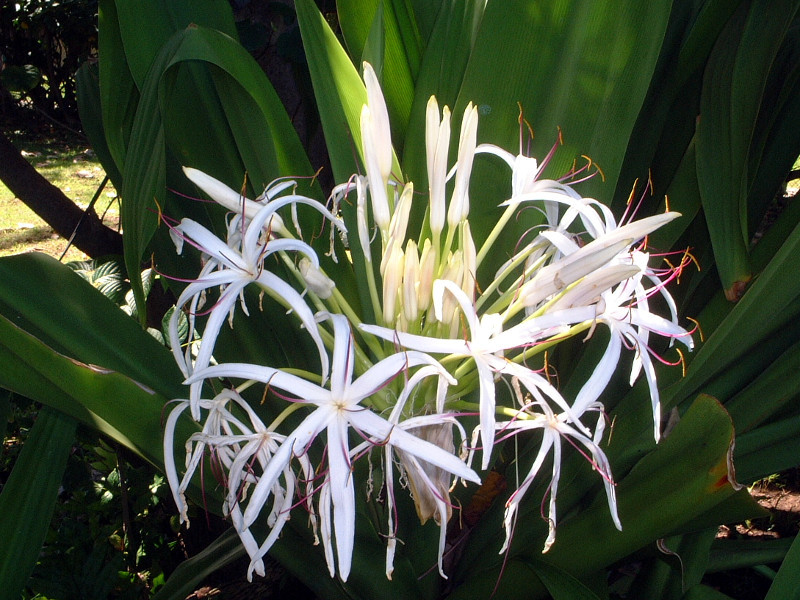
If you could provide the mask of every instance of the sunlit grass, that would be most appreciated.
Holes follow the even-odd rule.
[[[86,143],[58,140],[26,140],[21,138],[13,141],[40,173],[82,208],[86,208],[97,191],[105,176],[101,166]],[[59,258],[67,247],[67,241],[54,233],[52,229],[0,182],[0,256],[32,251],[40,251]],[[119,206],[115,190],[109,181],[102,191],[95,205],[96,212],[104,217],[105,224],[117,229],[119,220]],[[68,250],[64,260],[83,260],[88,257],[74,247]]]

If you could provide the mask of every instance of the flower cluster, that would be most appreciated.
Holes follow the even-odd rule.
[[[363,71],[369,100],[360,117],[365,172],[336,187],[327,206],[294,193],[294,181],[275,181],[257,200],[249,200],[202,172],[185,168],[186,177],[231,212],[225,241],[187,218],[172,230],[180,251],[186,241],[204,254],[203,271],[182,292],[170,325],[171,346],[188,385],[188,398],[178,401],[168,418],[164,443],[168,477],[183,520],[187,520],[185,492],[206,455],[226,489],[224,507],[251,557],[249,573],[264,573],[263,559],[295,507],[304,506],[331,573],[346,580],[351,569],[356,517],[356,460],[375,451],[382,463],[382,492],[386,500],[386,575],[391,578],[398,531],[394,506],[397,480],[409,487],[421,522],[433,518],[439,527],[439,570],[441,575],[447,523],[454,509],[449,495],[456,480],[481,482],[472,460],[479,455],[482,471],[491,467],[494,445],[516,435],[541,430],[539,451],[506,503],[504,552],[508,547],[519,506],[548,456],[552,455],[545,551],[555,542],[557,499],[563,440],[582,449],[604,481],[611,518],[619,528],[612,472],[602,446],[605,418],[601,397],[619,363],[623,347],[633,352],[631,383],[643,372],[649,384],[656,440],[660,430],[660,409],[650,339],[659,335],[692,347],[691,333],[678,324],[675,305],[664,286],[681,268],[652,268],[645,241],[648,234],[679,215],[669,212],[648,218],[618,222],[604,204],[581,196],[572,188],[582,175],[574,171],[558,181],[541,177],[550,155],[543,161],[477,142],[478,112],[470,103],[461,119],[457,157],[450,161],[451,115],[432,98],[427,106],[426,135],[428,190],[424,223],[416,239],[409,234],[409,217],[418,192],[397,177],[386,106],[375,74],[367,63]],[[316,373],[243,363],[215,363],[214,344],[226,320],[234,327],[237,305],[247,314],[243,290],[252,284],[285,306],[317,348],[319,369]],[[299,203],[311,206],[336,230],[348,233],[350,265],[369,291],[368,317],[357,313],[321,267],[315,250],[301,238],[294,210]],[[555,344],[578,335],[591,335],[598,326],[609,329],[608,348],[575,398],[566,399],[548,377],[545,352]],[[511,170],[511,191],[492,230],[477,248],[470,226],[470,180],[475,157],[485,153],[505,162]],[[489,282],[477,279],[486,258],[498,249],[508,224],[521,209],[533,205],[542,212],[544,223],[516,244]],[[267,425],[241,394],[260,381],[281,414]],[[186,441],[186,463],[180,470],[174,460],[176,422],[186,409],[201,428]],[[207,392],[218,378],[243,382],[208,399]],[[267,267],[267,257],[280,260],[294,279],[286,282]],[[346,228],[337,210],[344,201],[355,204],[355,220]],[[652,296],[660,295],[670,314],[661,317],[650,310]],[[181,312],[189,318],[188,342],[178,333]],[[194,329],[199,315],[205,316],[202,334]],[[204,308],[207,293],[215,298],[211,308]],[[465,429],[466,423],[476,423],[471,435]],[[256,530],[269,533],[258,541]]]

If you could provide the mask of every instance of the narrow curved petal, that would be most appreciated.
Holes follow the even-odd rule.
[[[329,425],[327,430],[328,442],[329,483],[333,506],[333,518],[337,553],[338,571],[343,581],[347,580],[351,569],[355,530],[355,495],[352,471],[349,458],[349,448],[347,438],[347,423],[342,419],[337,419]]]

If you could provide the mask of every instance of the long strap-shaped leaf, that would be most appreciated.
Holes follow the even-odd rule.
[[[19,597],[36,563],[50,523],[70,449],[73,443],[76,427],[76,420],[47,407],[41,409],[10,475],[0,494],[0,585],[1,595],[6,598]]]
[[[166,144],[170,145],[182,163],[209,170],[235,188],[240,187],[246,173],[257,189],[277,177],[310,175],[312,170],[298,137],[281,103],[260,67],[235,40],[215,30],[193,26],[178,33],[163,47],[153,63],[143,86],[132,133],[124,176],[122,219],[126,245],[126,265],[130,273],[138,272],[147,247],[158,225],[159,208],[166,204]],[[198,94],[208,104],[205,113],[191,115],[195,125],[192,132],[186,132],[182,145],[164,134],[164,114],[168,107],[176,114],[181,103]],[[204,89],[182,86],[181,74],[172,70],[185,64],[198,62],[213,66],[209,71],[210,81]],[[138,305],[144,301],[141,287],[134,278],[132,282]],[[220,162],[228,167],[221,173],[207,167]]]
[[[757,350],[759,344],[765,343],[783,324],[795,322],[798,307],[797,303],[800,298],[800,280],[796,276],[796,257],[800,249],[800,225],[793,232],[744,296],[705,342],[700,347],[690,364],[686,376],[665,390],[662,403],[670,406],[696,393],[702,386],[743,357]],[[711,305],[710,312],[717,312]],[[702,323],[704,315],[699,315]],[[711,314],[709,320],[715,317]]]
[[[743,3],[731,19],[717,41],[706,68],[701,99],[701,113],[697,133],[697,169],[702,199],[720,278],[729,300],[737,300],[752,275],[748,257],[749,231],[747,204],[749,187],[754,175],[749,170],[751,146],[762,109],[771,110],[761,105],[769,74],[788,27],[800,5],[796,0],[775,1],[758,0],[751,3]]]
[[[765,600],[796,600],[800,598],[800,536],[796,536],[794,541],[780,568],[766,597]]]
[[[376,52],[365,52],[365,47],[369,48],[370,39],[375,31],[383,33],[377,37],[383,41],[383,47],[378,49],[377,55],[382,59],[380,65],[372,64],[381,76],[383,90],[391,120],[394,125],[393,136],[396,148],[402,148],[414,97],[415,81],[419,68],[422,50],[422,43],[413,11],[409,10],[406,0],[344,0],[337,2],[339,20],[350,54],[357,60],[370,58]],[[364,15],[375,15],[371,21]]]
[[[161,444],[162,432],[161,419],[167,399],[139,383],[117,372],[79,362],[58,353],[0,316],[0,345],[4,358],[3,365],[0,369],[0,386],[48,405],[104,433],[156,465],[163,465]],[[195,430],[185,420],[181,425],[180,439],[186,439]]]
[[[519,514],[518,525],[511,547],[512,557],[546,561],[580,578],[585,578],[634,551],[667,536],[703,528],[747,514],[757,514],[759,509],[745,490],[735,491],[729,480],[729,454],[733,437],[732,422],[721,405],[712,397],[700,396],[666,439],[640,460],[627,476],[617,481],[616,492],[622,531],[617,531],[611,521],[605,496],[600,492],[590,507],[583,507],[559,524],[556,541],[546,555],[540,554],[547,527],[539,517],[540,507],[536,501],[526,503]],[[494,587],[504,558],[489,559],[502,542],[502,532],[496,531],[498,521],[487,515],[485,524],[474,530],[460,566],[453,578],[459,585],[451,599],[489,596]],[[514,590],[501,579],[498,594],[505,598],[542,598],[525,589]],[[580,562],[574,561],[579,552]]]

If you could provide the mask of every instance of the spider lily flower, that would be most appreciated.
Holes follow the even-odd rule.
[[[543,553],[548,551],[556,539],[557,513],[557,499],[562,457],[562,440],[566,439],[573,446],[581,445],[588,453],[587,458],[603,479],[611,516],[614,523],[618,530],[623,529],[618,514],[613,479],[607,457],[599,445],[603,432],[603,424],[602,405],[592,404],[586,409],[601,412],[593,437],[584,434],[585,427],[572,420],[568,413],[555,413],[549,404],[539,396],[523,401],[518,382],[514,381],[513,388],[521,405],[513,420],[496,424],[498,434],[504,439],[523,432],[541,430],[543,436],[537,455],[523,481],[506,502],[504,520],[506,539],[499,553],[507,551],[512,538],[517,509],[529,488],[534,481],[551,449],[553,453],[553,463],[550,483],[548,487],[549,501],[547,520],[548,524],[548,535],[544,544]]]
[[[534,310],[541,302],[592,272],[610,263],[613,259],[622,254],[635,242],[651,232],[678,217],[680,213],[663,213],[624,225],[605,233],[596,239],[581,247],[575,241],[564,235],[552,231],[540,232],[541,236],[546,237],[565,257],[537,270],[533,276],[520,287],[518,304]]]
[[[506,351],[519,348],[555,334],[573,323],[591,320],[595,313],[594,307],[584,307],[546,315],[540,318],[527,320],[507,330],[502,330],[503,316],[496,313],[485,314],[479,317],[472,302],[458,286],[451,281],[439,279],[433,283],[433,305],[437,319],[441,320],[445,294],[450,294],[458,304],[469,327],[469,339],[447,338],[438,338],[404,333],[373,325],[361,324],[361,329],[378,337],[399,343],[402,347],[431,353],[470,358],[474,361],[480,393],[480,425],[482,434],[483,452],[482,469],[488,468],[494,441],[495,413],[496,408],[495,379],[504,373],[521,376],[550,392],[551,388],[541,376],[536,377],[527,369],[509,361],[503,356]],[[552,397],[561,404],[564,411],[570,411],[566,402],[555,392]]]
[[[222,287],[220,297],[210,312],[204,331],[202,343],[193,364],[190,355],[186,356],[182,353],[178,328],[179,310],[173,313],[169,326],[170,340],[176,360],[187,376],[195,370],[204,368],[210,363],[215,343],[224,320],[230,315],[238,299],[243,303],[242,293],[245,287],[253,282],[294,311],[317,346],[322,367],[322,380],[327,378],[327,352],[310,309],[296,290],[272,272],[264,269],[263,262],[271,253],[292,251],[300,253],[309,260],[314,267],[319,268],[318,258],[311,247],[298,240],[282,239],[263,241],[262,226],[273,215],[276,205],[261,208],[252,220],[245,233],[240,253],[235,251],[204,227],[189,219],[183,219],[177,229],[183,237],[190,240],[204,252],[213,266],[203,274],[202,278],[189,284],[180,295],[177,302],[178,308],[190,303],[193,308],[197,305],[195,299],[209,288]],[[203,381],[195,381],[190,388],[193,418],[198,421],[200,416],[197,403]]]
[[[247,429],[246,425],[229,410],[229,404],[239,402],[238,395],[226,389],[212,400],[201,399],[197,404],[208,413],[201,431],[192,435],[186,442],[186,459],[183,478],[179,474],[174,460],[175,428],[181,415],[191,404],[189,400],[178,400],[168,416],[165,424],[164,443],[165,471],[172,490],[174,500],[180,512],[181,523],[188,523],[187,506],[185,493],[209,446],[207,442],[210,437],[219,436],[240,432]],[[232,457],[227,450],[216,457],[224,464],[230,464]]]
[[[447,527],[452,511],[449,492],[452,484],[453,476],[451,472],[387,443],[384,447],[384,484],[386,493],[388,524],[386,564],[386,577],[391,579],[397,539],[395,529],[394,470],[396,453],[403,474],[408,482],[421,525],[433,517],[440,528],[438,556],[437,562],[440,574],[446,578],[442,565]],[[453,416],[444,413],[444,402],[447,386],[457,383],[441,366],[425,365],[416,371],[408,380],[394,406],[388,420],[396,426],[452,454],[455,450],[452,431],[454,427],[460,430],[462,439],[466,438],[463,428]],[[431,376],[438,376],[435,413],[417,416],[402,420],[407,401],[422,380]],[[353,450],[357,452],[368,449],[368,441]]]
[[[354,538],[355,516],[355,496],[348,431],[352,428],[377,444],[388,444],[424,460],[468,481],[479,482],[477,474],[454,455],[395,426],[362,404],[366,400],[408,369],[422,365],[439,365],[434,359],[423,353],[411,351],[394,354],[380,361],[354,380],[353,376],[355,349],[349,324],[342,315],[328,315],[334,327],[334,342],[329,389],[292,374],[271,367],[243,364],[221,364],[196,371],[186,382],[190,383],[212,377],[230,377],[262,382],[295,397],[297,402],[315,408],[298,427],[286,437],[268,463],[253,490],[239,527],[248,528],[254,523],[272,492],[275,483],[294,457],[305,454],[306,450],[322,431],[326,432],[328,468],[325,487],[327,491],[321,496],[320,525],[330,571],[346,580],[350,571]],[[336,562],[334,567],[331,531],[335,532]]]
[[[635,350],[630,375],[631,384],[644,372],[650,391],[657,437],[660,406],[650,343],[658,334],[692,348],[691,334],[678,325],[676,305],[663,286],[673,275],[650,267],[641,239],[679,215],[672,213],[618,223],[610,209],[594,199],[581,197],[573,187],[590,164],[556,180],[541,177],[556,147],[542,161],[477,142],[478,109],[470,103],[462,117],[456,162],[448,166],[452,114],[432,97],[425,112],[429,206],[418,237],[411,239],[408,226],[414,183],[395,180],[388,111],[373,69],[364,64],[367,103],[361,111],[361,148],[365,172],[333,188],[331,211],[313,200],[287,192],[295,182],[275,181],[254,202],[199,171],[186,169],[187,176],[212,198],[231,211],[226,240],[217,239],[199,224],[185,218],[173,231],[179,246],[187,241],[204,252],[204,268],[178,299],[193,332],[208,289],[219,288],[217,299],[210,309],[198,353],[180,349],[176,313],[170,325],[170,341],[190,392],[168,416],[165,445],[168,479],[184,518],[186,487],[209,451],[227,486],[224,507],[251,558],[248,574],[264,572],[263,556],[270,550],[296,505],[304,505],[332,576],[348,579],[355,541],[356,460],[378,448],[382,459],[382,494],[387,516],[386,576],[391,578],[399,532],[394,492],[398,480],[409,486],[421,523],[433,519],[439,527],[438,567],[442,577],[447,524],[452,512],[450,493],[455,480],[479,481],[470,461],[480,448],[482,469],[488,469],[496,441],[532,431],[542,443],[532,463],[519,466],[525,475],[505,506],[503,551],[508,551],[521,502],[552,456],[547,517],[550,525],[544,552],[554,544],[563,441],[577,448],[603,477],[611,518],[620,527],[610,466],[600,445],[605,422],[600,397],[618,366],[623,346]],[[237,300],[245,313],[243,289],[253,282],[295,314],[318,348],[321,375],[238,362],[211,366],[214,344],[226,317],[232,322]],[[352,250],[360,249],[349,263],[374,323],[366,323],[320,268],[316,253],[302,239],[295,204],[308,204],[343,231],[337,208],[355,191]],[[602,358],[575,398],[566,399],[544,374],[525,365],[538,353],[582,331],[590,337],[598,325],[610,328],[610,338]],[[491,232],[477,249],[471,234],[469,186],[475,154],[496,155],[510,167],[511,191]],[[201,398],[204,380],[218,377],[246,380],[242,388],[259,381],[274,392],[269,402],[288,402],[285,411],[267,427],[237,392],[229,389],[210,401]],[[545,216],[511,251],[502,236],[514,215],[531,205]],[[187,440],[185,469],[176,468],[172,445],[177,419],[187,409],[203,428]],[[470,413],[479,415],[467,461],[456,454],[456,435],[468,446],[458,407],[469,406],[472,391],[479,401]],[[297,289],[267,271],[265,260],[276,253],[306,290]],[[511,255],[490,282],[478,278],[483,259],[497,251]],[[669,316],[655,315],[649,298],[658,293],[667,304]],[[500,383],[511,386],[517,400],[506,406],[495,388]],[[322,465],[311,464],[311,445],[324,446]],[[284,431],[285,416],[296,411],[297,427]],[[269,528],[262,539],[256,539],[256,522]],[[291,209],[292,219],[281,219],[278,210]],[[355,342],[365,342],[376,364]],[[592,428],[587,419],[594,411],[600,415]],[[453,191],[447,203],[446,188],[451,178]]]
[[[183,167],[183,171],[187,178],[217,203],[226,208],[230,212],[244,214],[248,219],[256,214],[261,207],[259,203],[248,199],[215,178],[197,169],[190,167]],[[276,230],[283,229],[283,220],[276,214],[274,226]]]
[[[669,338],[671,344],[676,338],[690,351],[694,348],[691,333],[679,325],[675,313],[670,320],[650,311],[647,297],[653,291],[645,289],[642,279],[654,277],[647,266],[648,255],[638,251],[631,254],[630,262],[638,268],[638,273],[601,294],[596,321],[609,327],[610,340],[602,357],[575,399],[575,407],[587,406],[596,400],[605,388],[618,364],[623,345],[634,349],[635,353],[630,376],[630,385],[634,383],[640,372],[644,372],[649,387],[653,414],[655,440],[659,441],[661,426],[659,393],[649,345],[649,335],[653,333]],[[659,280],[654,289],[665,297],[668,304],[674,305],[671,296],[663,289],[663,285]]]
[[[274,501],[266,519],[272,534],[259,546],[249,528],[242,526],[242,506],[247,504],[247,490],[258,482],[257,469],[264,469],[284,438],[281,434],[269,430],[251,408],[236,391],[225,389],[212,400],[200,400],[200,406],[209,412],[202,430],[192,435],[186,442],[186,463],[183,477],[179,476],[173,458],[174,431],[177,420],[190,403],[182,400],[169,414],[164,439],[164,450],[166,473],[173,491],[173,496],[181,514],[181,522],[188,522],[185,493],[200,463],[208,451],[228,489],[223,507],[223,513],[230,516],[240,538],[251,559],[247,574],[250,581],[254,572],[264,576],[263,558],[289,517],[294,501],[294,490],[300,486],[292,468],[285,468],[271,490]],[[309,495],[314,477],[313,468],[307,456],[299,456],[299,460]],[[232,412],[233,405],[248,419],[244,422]]]
[[[296,194],[280,195],[297,184],[294,180],[276,180],[270,183],[256,200],[250,200],[218,180],[199,170],[189,167],[183,167],[184,175],[217,203],[236,215],[244,219],[246,223],[267,206],[271,206],[270,218],[262,224],[273,235],[294,237],[285,225],[283,219],[276,211],[287,204],[295,205],[299,203],[310,206],[315,209],[342,232],[347,233],[343,222],[315,199]],[[233,219],[229,225],[228,234],[228,242],[232,247],[236,245],[236,237],[246,226],[241,224],[238,219]],[[280,201],[275,205],[271,204]]]

